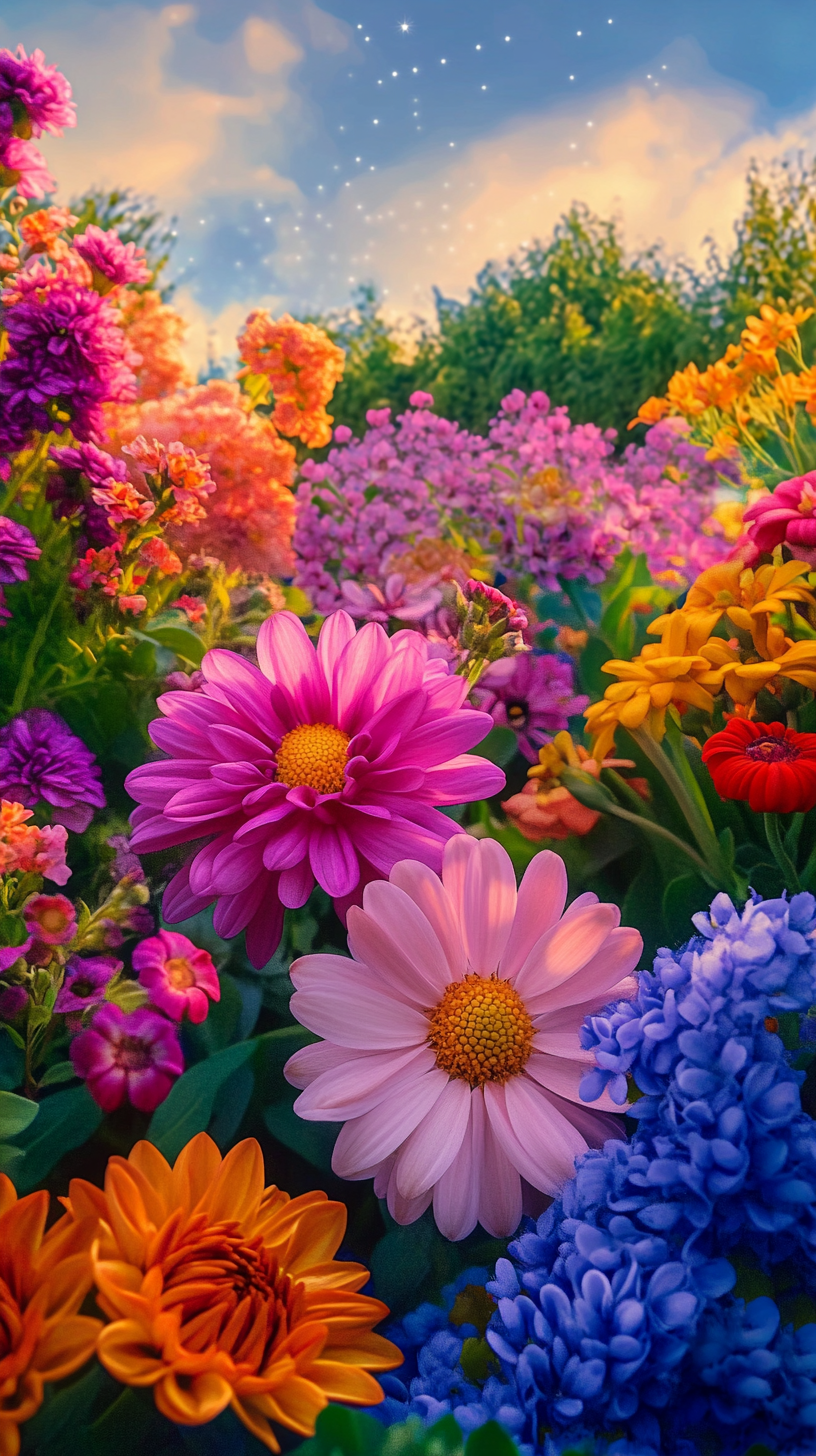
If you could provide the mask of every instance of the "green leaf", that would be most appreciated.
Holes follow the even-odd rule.
[[[24,1452],[33,1451],[42,1456],[69,1456],[76,1451],[78,1432],[82,1431],[81,1443],[85,1451],[84,1429],[95,1403],[108,1385],[116,1393],[117,1387],[100,1365],[94,1362],[86,1372],[68,1386],[57,1390],[47,1386],[44,1403],[23,1429]]]
[[[10,1038],[0,1036],[0,1090],[12,1090],[22,1083],[24,1076],[24,1045],[20,1046]],[[12,1030],[6,1024],[4,1030]]]
[[[39,1086],[44,1087],[69,1081],[75,1078],[77,1074],[70,1059],[52,1064],[40,1079]]]
[[[293,1110],[291,1100],[278,1102],[264,1109],[264,1121],[270,1133],[285,1146],[298,1153],[314,1166],[326,1173],[331,1172],[331,1160],[335,1142],[340,1129],[340,1123],[313,1122],[302,1119]]]
[[[707,909],[711,899],[711,890],[698,875],[692,872],[678,876],[670,881],[664,892],[662,906],[669,944],[678,943],[688,939],[693,932],[691,917],[694,913]]]
[[[212,1115],[216,1096],[225,1080],[252,1056],[256,1046],[255,1041],[250,1040],[228,1047],[191,1067],[176,1082],[165,1100],[154,1113],[149,1126],[147,1136],[171,1164],[190,1139],[207,1128]]]
[[[9,1143],[0,1143],[0,1173],[7,1174],[16,1184],[15,1171],[23,1160],[25,1155],[23,1150]]]
[[[485,758],[499,767],[505,767],[512,759],[518,750],[518,739],[513,729],[505,726],[495,726],[487,735],[471,752]]]
[[[513,1441],[506,1431],[494,1421],[490,1421],[470,1434],[465,1447],[465,1456],[518,1456],[518,1449]]]
[[[13,1138],[26,1129],[33,1121],[40,1110],[38,1103],[9,1091],[0,1091],[0,1138]]]
[[[39,1111],[35,1121],[19,1138],[19,1144],[25,1152],[25,1159],[16,1181],[18,1193],[26,1193],[40,1183],[64,1154],[85,1143],[95,1132],[103,1117],[102,1111],[92,1098],[86,1086],[82,1085],[49,1095],[38,1104]]]
[[[196,633],[180,623],[176,625],[156,626],[143,629],[143,635],[176,654],[193,663],[196,667],[200,666],[205,650],[204,642]]]

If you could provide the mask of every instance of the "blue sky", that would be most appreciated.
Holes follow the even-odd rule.
[[[632,248],[660,237],[671,251],[698,254],[707,233],[725,245],[741,202],[746,163],[816,147],[816,7],[811,0],[780,0],[771,8],[757,0],[511,0],[502,6],[482,0],[181,0],[173,4],[78,0],[5,0],[0,13],[0,44],[38,45],[69,74],[78,104],[79,127],[46,148],[65,198],[90,185],[133,185],[179,219],[174,269],[199,352],[209,330],[216,348],[224,347],[250,305],[326,309],[344,305],[359,282],[372,280],[398,316],[431,313],[433,286],[462,297],[480,265],[549,232],[558,216],[576,197],[620,219]]]

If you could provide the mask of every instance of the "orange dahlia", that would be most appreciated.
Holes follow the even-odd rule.
[[[40,1408],[45,1381],[56,1381],[73,1372],[92,1355],[102,1322],[76,1313],[92,1283],[89,1249],[95,1228],[95,1219],[63,1217],[45,1234],[49,1197],[43,1190],[18,1199],[9,1177],[0,1173],[0,1456],[16,1456],[20,1448],[19,1427]]]
[[[111,1321],[99,1336],[98,1355],[105,1368],[124,1385],[153,1386],[156,1407],[181,1426],[208,1423],[230,1404],[249,1430],[272,1451],[280,1451],[270,1420],[306,1436],[313,1432],[317,1415],[330,1399],[367,1406],[382,1400],[381,1387],[368,1371],[390,1369],[401,1363],[401,1352],[372,1329],[389,1311],[381,1302],[356,1293],[369,1277],[362,1265],[333,1261],[346,1227],[346,1208],[317,1191],[293,1199],[273,1186],[265,1189],[262,1150],[253,1138],[237,1144],[223,1160],[214,1142],[203,1132],[186,1145],[172,1169],[152,1143],[138,1142],[127,1160],[114,1155],[108,1162],[104,1192],[75,1179],[67,1203],[77,1219],[97,1214],[100,1233],[91,1251],[99,1305]]]

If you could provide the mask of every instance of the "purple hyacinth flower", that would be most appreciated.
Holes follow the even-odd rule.
[[[54,807],[53,820],[76,832],[83,832],[91,821],[94,809],[104,807],[106,802],[100,779],[100,772],[94,755],[57,714],[43,709],[29,709],[13,719],[0,730],[0,796],[31,808],[42,798]]]
[[[41,552],[32,533],[24,526],[6,517],[0,517],[0,583],[25,582],[28,577],[27,561],[39,559]]]
[[[123,963],[112,956],[102,955],[83,957],[77,955],[70,958],[67,963],[64,980],[54,1005],[55,1012],[62,1013],[81,1012],[103,1001],[106,986],[122,968]]]

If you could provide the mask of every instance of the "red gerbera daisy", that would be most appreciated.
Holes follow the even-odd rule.
[[[702,751],[702,758],[709,770],[717,793],[724,799],[747,800],[751,809],[758,813],[807,812],[816,805],[816,734],[796,732],[777,722],[761,723],[735,717],[725,728],[708,739]]]

